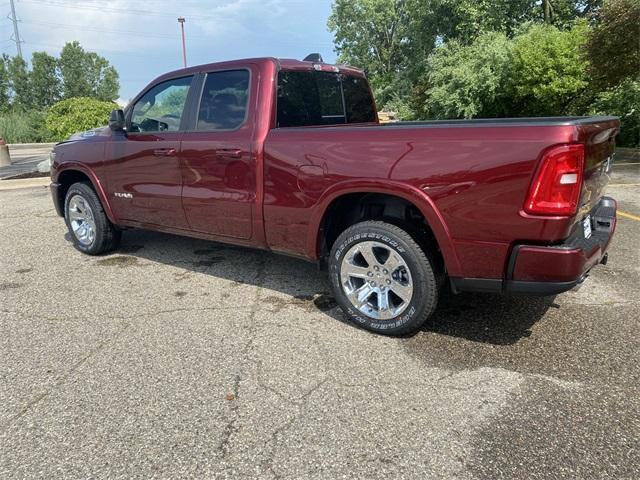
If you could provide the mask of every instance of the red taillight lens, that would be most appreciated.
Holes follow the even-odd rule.
[[[570,144],[553,147],[545,153],[529,191],[524,207],[525,212],[536,215],[574,215],[577,210],[583,180],[584,160],[584,144]]]

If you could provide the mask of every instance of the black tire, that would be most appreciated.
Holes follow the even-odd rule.
[[[436,308],[439,294],[439,283],[431,253],[423,250],[407,231],[397,226],[381,221],[365,221],[351,226],[341,233],[333,245],[329,260],[329,274],[334,297],[351,321],[357,325],[374,332],[387,335],[405,335],[413,333],[420,328]],[[361,288],[369,288],[365,283],[374,282],[375,287],[383,290],[370,297],[368,303],[359,308],[350,301],[345,290],[356,288],[352,283],[361,279],[349,280],[345,286],[341,274],[342,262],[356,262],[356,258],[364,259],[358,252],[354,257],[352,252],[365,249],[373,244],[376,258],[388,252],[387,260],[394,251],[405,264],[395,273],[405,273],[409,269],[409,277],[403,277],[406,284],[413,287],[410,301],[401,304],[402,298],[392,295],[394,280],[389,272],[386,276],[371,271],[371,265],[367,262],[363,268],[368,271]],[[403,310],[396,315],[391,300],[387,300],[387,305],[393,308],[382,308],[377,296],[384,291],[384,284],[390,285],[387,289],[387,299],[393,297],[399,305],[398,309],[405,305]],[[364,242],[376,242],[363,245],[357,250],[353,247]],[[383,319],[375,317],[381,314],[394,317]],[[375,285],[377,275],[380,279],[380,283]],[[371,316],[362,310],[372,311]],[[349,252],[350,258],[344,260]],[[384,266],[381,262],[376,265]]]
[[[111,223],[106,215],[101,203],[98,197],[90,184],[83,182],[72,184],[66,193],[64,211],[66,224],[72,241],[75,248],[84,253],[90,255],[97,255],[114,250],[119,244],[121,237],[121,231]],[[71,203],[83,200],[90,208],[95,226],[94,235],[89,239],[85,238],[84,242],[80,239],[78,235],[74,230],[70,218],[71,215],[70,208]]]

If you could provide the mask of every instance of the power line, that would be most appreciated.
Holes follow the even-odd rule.
[[[42,26],[50,26],[70,28],[74,28],[83,31],[113,34],[132,36],[141,37],[175,39],[176,35],[166,35],[154,32],[148,32],[150,33],[128,30],[115,30],[103,29],[85,25],[67,24],[50,22],[28,21],[22,21],[23,24]]]
[[[24,20],[20,23],[31,25],[40,26],[51,26],[77,29],[81,31],[93,32],[109,34],[124,35],[143,38],[176,39],[175,35],[156,33],[158,32],[145,32],[129,30],[120,30],[104,29],[91,26],[83,25],[34,21],[28,21]],[[269,42],[275,45],[290,46],[312,46],[314,47],[321,46],[325,47],[334,45],[326,42],[298,42],[290,41],[274,40]],[[202,35],[189,35],[193,39],[210,39],[210,36]]]
[[[18,56],[22,59],[22,54],[21,43],[18,26],[18,21],[15,10],[14,0],[10,0],[11,10],[11,19],[13,23],[14,33],[13,39],[16,44]]]
[[[25,0],[24,3],[32,3],[43,4],[49,6],[68,7],[76,9],[92,10],[96,11],[117,13],[143,15],[148,15],[164,17],[174,17],[180,14],[176,13],[168,13],[155,10],[139,9],[128,9],[109,7],[93,4],[81,4],[73,3],[57,0],[50,1],[38,0]],[[188,15],[193,18],[216,18],[216,15],[200,14],[198,15]]]
[[[32,3],[45,5],[53,7],[67,7],[75,9],[93,10],[95,11],[116,13],[142,15],[147,15],[163,17],[176,17],[180,15],[194,19],[207,18],[219,20],[221,14],[197,14],[172,12],[144,9],[130,9],[110,7],[99,4],[81,4],[69,2],[62,0],[23,0],[23,3]],[[303,0],[288,0],[287,3],[294,5],[304,5],[307,3]],[[225,10],[219,7],[216,10]]]

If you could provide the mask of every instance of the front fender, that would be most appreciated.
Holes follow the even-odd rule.
[[[382,180],[349,180],[335,184],[323,193],[318,201],[310,219],[306,245],[306,253],[309,258],[316,259],[320,256],[319,243],[320,228],[327,210],[334,200],[346,194],[359,193],[380,193],[400,197],[416,206],[420,211],[431,228],[441,250],[448,272],[453,275],[460,271],[460,265],[453,244],[451,236],[442,216],[429,196],[419,189],[406,184],[387,179]]]
[[[113,224],[117,224],[117,219],[114,214],[103,184],[93,170],[85,164],[74,161],[66,161],[53,167],[55,172],[52,176],[52,181],[59,184],[61,176],[64,177],[63,172],[76,171],[83,173],[90,181],[101,202],[107,216]]]

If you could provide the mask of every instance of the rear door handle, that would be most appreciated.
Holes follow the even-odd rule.
[[[236,149],[230,148],[232,149],[219,149],[215,151],[216,155],[220,157],[235,158],[240,158],[242,154],[242,150],[240,149]]]
[[[176,154],[176,149],[174,148],[162,148],[158,149],[154,149],[152,153],[156,156],[172,156]]]

